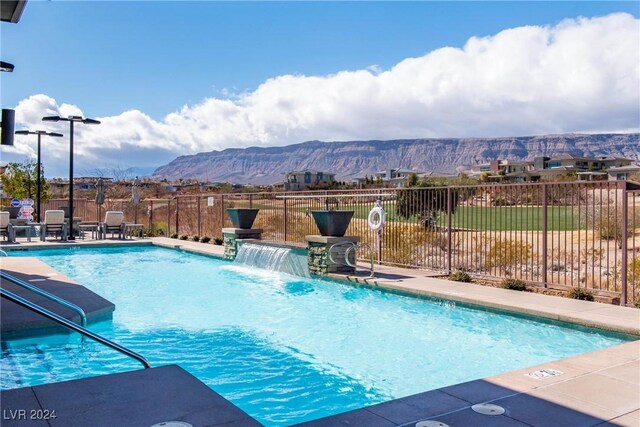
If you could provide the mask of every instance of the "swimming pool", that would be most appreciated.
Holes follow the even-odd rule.
[[[423,300],[324,280],[308,279],[239,266],[224,261],[179,251],[155,247],[119,248],[72,248],[15,253],[11,256],[35,256],[116,304],[113,321],[90,325],[91,329],[144,355],[154,366],[177,363],[265,425],[288,425],[407,395],[611,346],[626,341],[624,336],[457,305],[444,301]],[[1,388],[6,389],[140,368],[138,364],[93,342],[83,342],[74,334],[3,341]]]

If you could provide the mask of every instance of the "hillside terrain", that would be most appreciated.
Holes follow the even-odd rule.
[[[640,134],[569,134],[526,137],[482,138],[413,139],[409,140],[328,142],[312,141],[281,147],[253,147],[242,149],[231,149],[181,156],[155,170],[153,177],[173,180],[191,178],[202,181],[262,184],[270,184],[283,180],[285,173],[295,170],[310,169],[336,173],[338,180],[346,180],[383,170],[400,167],[421,172],[455,173],[459,168],[496,159],[526,160],[541,155],[571,154],[585,156],[609,156],[630,158],[635,161],[640,160]]]

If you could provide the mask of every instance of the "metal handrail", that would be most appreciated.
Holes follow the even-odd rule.
[[[0,249],[0,254],[3,256],[7,257],[9,256],[8,253],[3,250]]]
[[[334,264],[339,264],[333,259],[332,252],[333,248],[338,246],[349,245],[349,247],[345,251],[345,264],[350,267],[357,268],[357,260],[356,264],[352,264],[349,260],[349,251],[355,251],[362,247],[366,247],[369,249],[370,257],[370,278],[374,278],[374,252],[370,244],[366,242],[363,242],[358,244],[354,242],[342,242],[331,245],[329,249],[328,254],[328,258],[330,262]]]
[[[58,323],[67,328],[77,332],[98,342],[138,361],[146,368],[151,368],[150,364],[143,356],[101,336],[91,331],[68,320],[61,316],[35,304],[5,289],[0,288],[0,297],[4,298],[21,306],[27,309],[50,319]]]
[[[84,310],[80,307],[55,295],[27,283],[3,271],[0,271],[0,277],[13,283],[51,300],[59,304],[77,312],[79,314],[81,322],[81,326],[86,327],[87,323],[87,318]]]

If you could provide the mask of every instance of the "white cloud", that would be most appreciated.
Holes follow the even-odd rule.
[[[515,136],[548,133],[638,131],[640,111],[640,22],[630,15],[621,13],[603,17],[568,19],[553,27],[527,26],[505,30],[491,37],[472,37],[462,49],[445,47],[416,58],[407,58],[386,71],[374,65],[364,70],[344,71],[328,76],[283,75],[267,80],[253,91],[224,99],[208,98],[195,105],[186,106],[158,122],[138,110],[127,111],[117,116],[100,118],[101,126],[78,126],[76,132],[78,163],[86,168],[107,164],[150,166],[165,162],[177,155],[235,147],[281,145],[315,139],[332,140],[486,136]],[[30,128],[42,128],[41,116],[83,114],[78,106],[58,103],[47,95],[35,95],[20,102],[16,109],[16,121]],[[67,141],[51,141],[48,155],[63,162],[67,155]],[[25,137],[18,137],[15,152],[32,152],[34,144]],[[67,134],[69,124],[63,123],[57,128]],[[128,155],[135,146],[135,157]]]

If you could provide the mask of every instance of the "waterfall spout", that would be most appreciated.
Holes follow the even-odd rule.
[[[239,245],[237,255],[233,263],[264,269],[271,271],[275,271],[305,277],[310,277],[307,264],[307,259],[305,255],[297,253],[290,248],[254,244],[250,243],[244,243]]]

